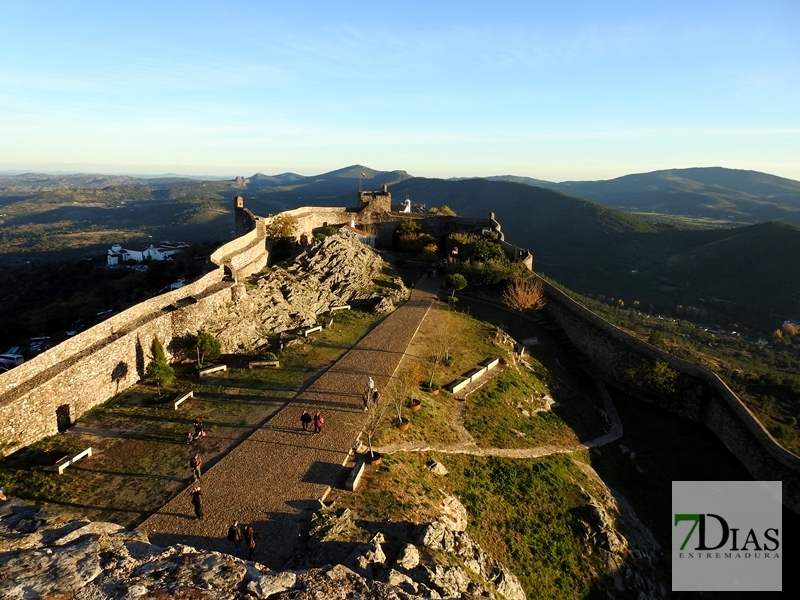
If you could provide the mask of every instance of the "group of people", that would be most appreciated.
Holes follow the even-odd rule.
[[[238,557],[243,540],[248,550],[248,560],[252,560],[256,547],[259,536],[255,531],[252,525],[245,526],[243,531],[238,520],[234,520],[233,524],[228,527],[227,539],[233,542],[233,556]]]
[[[321,433],[324,420],[320,411],[317,411],[312,418],[311,414],[305,409],[302,412],[300,419],[303,431],[307,431],[309,426],[313,421],[314,428],[313,433]]]
[[[238,520],[234,520],[233,524],[228,527],[228,540],[233,541],[233,555],[238,556],[241,549],[241,545],[244,540],[248,551],[248,561],[252,559],[257,544],[258,536],[251,525],[241,528]],[[320,411],[316,411],[313,416],[304,408],[300,418],[302,430],[307,431],[312,422],[314,427],[313,433],[321,433],[324,421]],[[372,377],[368,377],[363,395],[364,410],[368,410],[370,402],[377,403],[381,395],[376,387]],[[194,509],[196,519],[203,519],[204,515],[202,503],[202,492],[199,485],[189,491]],[[189,432],[186,442],[190,444],[199,438],[205,436],[201,417],[197,417],[194,421],[194,433]],[[201,474],[202,458],[196,453],[189,462],[195,482],[200,479]]]
[[[203,426],[202,417],[196,417],[193,424],[194,432],[190,431],[187,435],[186,443],[191,444],[198,439],[207,436]]]
[[[376,405],[381,396],[380,392],[377,388],[371,376],[367,380],[365,389],[362,395],[362,399],[364,406],[364,411],[368,411],[370,404]]]

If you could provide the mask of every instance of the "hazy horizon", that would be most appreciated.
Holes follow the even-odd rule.
[[[756,170],[800,181],[800,116],[795,106],[800,90],[800,58],[796,33],[800,4],[788,0],[759,3],[720,1],[658,4],[623,1],[598,4],[582,0],[557,5],[541,2],[409,2],[390,4],[302,1],[288,5],[239,0],[220,6],[183,2],[165,4],[144,0],[135,7],[84,3],[15,3],[4,9],[4,33],[0,42],[0,170],[112,173],[174,173],[211,176],[256,173],[324,173],[352,163],[440,178],[510,174],[552,181],[610,179],[631,173],[701,166]]]

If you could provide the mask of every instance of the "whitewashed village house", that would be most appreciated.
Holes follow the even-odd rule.
[[[123,247],[119,244],[115,244],[108,250],[107,261],[107,265],[117,265],[129,261],[142,262],[147,259],[163,261],[177,253],[181,250],[188,247],[188,244],[181,242],[173,244],[173,243],[162,242],[157,248],[152,244],[148,246],[144,245],[127,247]]]

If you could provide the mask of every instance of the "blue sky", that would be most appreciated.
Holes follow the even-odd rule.
[[[800,180],[800,1],[503,2],[299,1],[291,2],[35,2],[5,5],[0,16],[0,169],[235,175],[294,171],[308,176],[357,163],[381,170],[403,169],[415,175],[444,177],[514,174],[556,181],[610,178],[630,173],[689,166],[721,166],[763,171]]]

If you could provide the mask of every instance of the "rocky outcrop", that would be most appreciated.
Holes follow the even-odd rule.
[[[430,599],[447,598],[504,598],[508,600],[525,600],[526,596],[521,585],[514,575],[499,562],[490,557],[466,533],[466,510],[455,497],[445,495],[441,508],[441,520],[419,526],[395,524],[387,528],[391,533],[377,533],[366,543],[344,543],[343,540],[351,539],[358,528],[349,509],[323,509],[314,515],[310,530],[308,566],[340,562],[355,573],[367,579],[375,579],[396,587],[411,595]]]
[[[388,583],[369,579],[342,565],[299,571],[274,572],[260,565],[215,552],[200,551],[184,545],[163,548],[150,544],[145,535],[108,523],[92,523],[82,518],[39,508],[11,499],[0,504],[0,598],[17,599],[57,598],[67,600],[128,600],[166,598],[202,600],[275,599],[343,599],[357,597],[372,600],[412,600],[433,597],[411,594]]]
[[[662,555],[660,546],[648,528],[641,522],[632,506],[620,495],[608,488],[591,466],[581,461],[575,461],[576,465],[587,475],[592,483],[592,491],[580,487],[587,506],[586,518],[579,521],[583,534],[583,539],[587,553],[597,553],[604,563],[604,571],[609,577],[610,583],[604,587],[611,598],[623,591],[635,592],[640,600],[653,600],[666,597],[667,591],[666,586],[660,580],[658,568]]]
[[[247,285],[236,285],[232,292],[233,302],[217,315],[217,335],[225,352],[248,351],[266,346],[270,335],[318,325],[318,316],[334,307],[350,304],[381,312],[393,310],[395,303],[406,299],[409,292],[399,277],[387,282],[383,276],[386,264],[379,254],[368,246],[360,242],[354,233],[345,231],[316,241],[289,264],[271,268],[263,274],[254,276]]]

